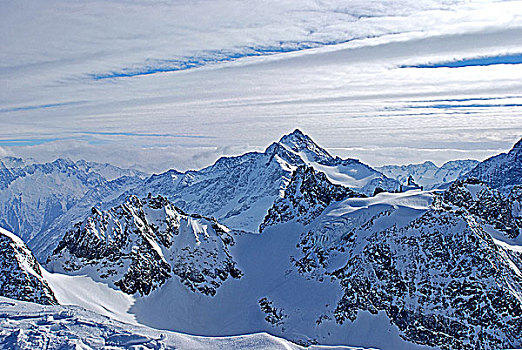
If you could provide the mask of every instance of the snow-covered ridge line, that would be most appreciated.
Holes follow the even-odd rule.
[[[505,193],[509,192],[515,185],[520,185],[522,181],[522,137],[513,147],[509,152],[500,154],[489,158],[479,164],[466,174],[460,177],[462,178],[476,178]]]
[[[112,204],[116,204],[130,194],[145,196],[149,193],[160,194],[166,197],[175,205],[190,213],[197,213],[209,216],[213,216],[231,228],[256,233],[274,202],[283,195],[295,169],[300,166],[309,166],[320,172],[324,173],[330,182],[350,188],[351,190],[371,195],[377,187],[391,191],[400,189],[399,183],[355,159],[342,159],[331,155],[308,136],[297,129],[292,133],[282,136],[280,140],[269,145],[264,152],[252,152],[237,156],[220,158],[212,165],[197,171],[189,171],[182,173],[172,170],[151,177],[138,186],[128,191]]]

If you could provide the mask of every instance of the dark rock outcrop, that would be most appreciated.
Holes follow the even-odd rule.
[[[45,279],[42,275],[41,267],[34,256],[22,240],[13,234],[0,228],[0,296],[2,296],[14,299],[49,305],[58,304],[56,297]]]

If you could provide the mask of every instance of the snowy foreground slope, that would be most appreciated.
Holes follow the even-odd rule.
[[[156,330],[145,326],[126,324],[75,306],[46,306],[0,297],[0,349],[18,349],[22,350],[43,349],[171,349],[259,349],[282,349],[286,350],[303,348],[286,340],[262,333],[231,337],[210,338],[193,336],[167,331]],[[314,346],[309,349],[358,349],[345,346],[327,347]]]
[[[0,229],[0,259],[2,271],[1,277],[0,302],[0,349],[62,349],[66,348],[91,349],[128,349],[132,348],[151,349],[301,349],[302,347],[283,339],[264,333],[251,334],[240,336],[212,338],[192,336],[174,332],[157,330],[138,324],[133,316],[127,313],[126,309],[132,305],[133,298],[84,276],[77,277],[50,273],[41,267],[27,247],[20,239],[10,232]],[[328,347],[313,346],[317,349],[357,349],[343,346]],[[47,306],[59,303],[63,305]],[[77,305],[87,307],[90,311]],[[21,300],[38,302],[25,302]]]

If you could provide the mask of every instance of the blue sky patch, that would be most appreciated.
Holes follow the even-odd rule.
[[[457,68],[475,66],[487,66],[503,64],[522,64],[522,54],[520,53],[518,54],[514,54],[493,56],[472,58],[468,58],[460,60],[452,61],[448,61],[435,63],[431,63],[415,65],[404,65],[399,68]]]

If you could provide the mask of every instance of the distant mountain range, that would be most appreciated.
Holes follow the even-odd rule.
[[[1,168],[2,224],[25,239],[45,267],[41,267],[24,243],[8,232],[2,230],[2,260],[18,288],[2,290],[2,296],[46,304],[75,304],[123,322],[135,322],[150,327],[206,336],[228,336],[266,331],[301,345],[324,344],[344,344],[385,349],[435,349],[522,348],[522,177],[521,140],[510,152],[482,161],[451,161],[439,168],[429,162],[416,165],[373,168],[357,160],[334,157],[297,129],[260,152],[222,158],[207,168],[182,173],[174,170],[151,176],[106,165],[58,160],[52,163],[26,165],[22,160],[11,159]],[[96,296],[85,294],[85,290],[96,290]],[[411,186],[413,182],[425,188]]]
[[[391,178],[393,178],[400,182],[401,184],[406,185],[409,177],[411,176],[417,184],[429,190],[452,182],[458,178],[466,174],[480,163],[475,160],[455,160],[453,161],[448,161],[438,168],[433,162],[429,161],[420,164],[398,165],[389,165],[375,168]]]

